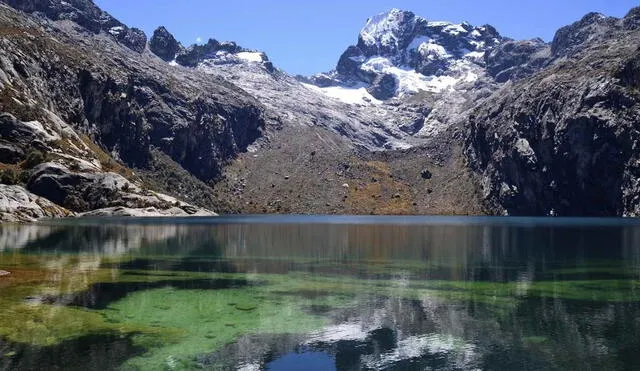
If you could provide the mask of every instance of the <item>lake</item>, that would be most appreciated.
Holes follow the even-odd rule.
[[[0,226],[0,369],[153,370],[211,369],[274,370],[625,370],[640,368],[640,222],[630,219],[565,219],[429,217],[342,217],[259,216],[179,219],[83,219]]]

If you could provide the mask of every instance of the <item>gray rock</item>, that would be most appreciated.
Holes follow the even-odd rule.
[[[522,41],[506,41],[485,54],[486,67],[489,74],[494,77],[497,82],[502,83],[511,80],[528,76],[536,72],[545,66],[550,60],[550,48],[542,39],[533,39]]]
[[[156,214],[161,215],[211,215],[213,212],[179,201],[172,197],[157,193],[143,190],[120,175],[107,172],[90,173],[74,172],[62,165],[54,163],[44,163],[34,168],[27,186],[30,191],[36,194],[74,211],[85,213],[96,210],[98,214],[110,214],[122,216],[143,214],[148,215]]]
[[[72,216],[73,213],[45,199],[29,192],[21,186],[0,184],[0,221],[5,222],[30,222],[42,218],[55,218]]]
[[[108,208],[93,210],[89,212],[78,214],[78,217],[190,217],[217,216],[217,214],[207,210],[201,209],[191,213],[186,212],[184,209],[176,207],[165,209],[158,209],[154,207],[142,208],[112,207],[113,208]]]
[[[21,161],[25,158],[25,152],[18,146],[14,145],[10,142],[0,141],[0,162],[7,164],[15,164]]]
[[[143,31],[135,28],[130,28],[99,8],[90,0],[69,0],[65,1],[47,0],[0,0],[10,6],[28,13],[40,14],[52,20],[69,20],[74,22],[91,32],[97,33],[101,31],[111,35],[119,42],[134,51],[141,53],[145,49],[147,38]]]
[[[120,175],[112,173],[82,173],[74,172],[62,165],[54,163],[43,163],[33,169],[27,186],[28,190],[59,205],[65,205],[72,210],[81,212],[110,206],[121,201],[119,191],[129,182]]]
[[[162,59],[166,61],[170,61],[174,59],[179,52],[183,49],[182,46],[169,31],[167,31],[165,27],[160,27],[155,30],[149,42],[149,47],[151,51]]]
[[[623,23],[623,27],[628,30],[631,30],[640,28],[640,7],[635,7],[629,11],[622,21]]]
[[[200,62],[205,59],[214,57],[218,51],[223,51],[229,53],[237,53],[246,50],[231,42],[224,42],[222,43],[214,39],[209,39],[207,43],[203,45],[194,44],[183,50],[176,56],[176,62],[181,65],[189,67],[195,67]]]
[[[396,95],[396,91],[398,87],[398,82],[394,76],[389,74],[381,74],[376,77],[369,88],[366,89],[373,97],[380,100],[384,100],[389,99]]]
[[[599,13],[589,13],[579,21],[564,27],[557,31],[551,44],[551,52],[556,57],[568,55],[585,48],[585,44],[607,37],[612,32],[620,26],[617,18],[605,16]]]
[[[341,56],[336,67],[336,71],[340,74],[347,76],[353,76],[357,74],[359,68],[362,63],[366,58],[365,54],[356,46],[349,46],[345,52]]]
[[[557,61],[551,66],[528,78],[503,88],[478,107],[469,119],[465,146],[469,165],[481,175],[483,193],[496,214],[521,215],[598,216],[640,215],[640,151],[637,119],[640,115],[640,94],[638,90],[640,31],[627,32],[617,31],[609,37],[590,39],[584,32],[619,22],[592,13],[573,27],[577,33],[569,35],[569,29],[563,31],[555,46],[556,53],[567,53],[577,43],[588,42],[590,47],[574,50],[569,58]],[[565,32],[569,39],[563,39]]]

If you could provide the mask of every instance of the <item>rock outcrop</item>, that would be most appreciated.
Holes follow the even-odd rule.
[[[94,33],[105,32],[112,36],[117,41],[134,51],[140,53],[144,51],[147,43],[147,38],[145,34],[142,30],[135,28],[130,28],[99,8],[90,0],[68,0],[64,1],[56,0],[2,0],[12,7],[23,11],[29,13],[42,16],[52,20],[70,20],[87,30]]]
[[[139,209],[156,208],[160,210],[179,209],[186,215],[197,213],[201,211],[188,204],[181,202],[174,198],[151,191],[142,189],[118,174],[107,172],[88,173],[84,172],[75,172],[62,165],[54,163],[44,163],[35,167],[27,184],[27,190],[76,212],[87,212],[92,210],[119,207],[130,209]]]
[[[489,74],[499,83],[503,83],[512,80],[517,80],[529,76],[543,68],[550,60],[550,46],[540,39],[534,39],[530,40],[519,41],[509,40],[504,42],[485,54],[486,67]]]
[[[53,203],[45,198],[33,194],[29,192],[21,186],[0,184],[0,222],[29,222],[44,218],[56,218],[73,216],[73,213],[60,206]]]
[[[171,61],[175,59],[178,54],[183,48],[182,46],[166,28],[161,26],[155,30],[149,42],[149,50],[165,61]]]

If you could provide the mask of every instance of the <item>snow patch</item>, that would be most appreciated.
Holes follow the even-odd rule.
[[[460,24],[451,24],[445,27],[444,26],[443,32],[456,36],[462,34],[466,34],[467,30]]]
[[[120,35],[124,30],[124,27],[122,26],[117,26],[115,27],[111,27],[108,32],[113,35],[116,36]]]
[[[413,50],[417,49],[422,45],[426,43],[433,43],[434,41],[431,37],[425,36],[419,36],[414,38],[407,48],[407,50]]]
[[[471,71],[468,71],[462,80],[463,82],[472,83],[478,80],[479,76],[475,73]]]
[[[263,56],[263,54],[258,52],[240,52],[236,54],[237,57],[244,61],[251,62],[255,62],[260,63],[264,61]]]
[[[481,50],[485,48],[486,44],[485,42],[481,41],[469,40],[469,43],[474,46],[475,49],[477,50]]]
[[[367,90],[365,86],[350,87],[334,86],[321,88],[311,84],[301,83],[302,85],[311,90],[322,93],[327,96],[337,99],[345,103],[362,105],[373,104],[381,104],[382,102],[373,97]]]
[[[394,141],[387,141],[389,142],[385,143],[384,147],[393,150],[404,150],[409,149],[413,147],[412,145],[404,142]]]
[[[428,28],[429,27],[443,27],[451,25],[453,23],[446,21],[431,21],[427,23]]]
[[[484,59],[485,52],[479,51],[474,51],[472,52],[467,52],[463,57],[468,59],[475,60],[480,60]]]
[[[367,72],[367,70],[379,73],[384,73],[393,75],[397,80],[399,85],[398,90],[401,95],[416,93],[420,91],[440,92],[451,87],[457,83],[460,79],[450,76],[425,76],[406,66],[396,67],[389,59],[382,57],[373,57],[360,67]]]
[[[407,48],[407,51],[410,52],[417,50],[420,55],[427,58],[432,60],[437,59],[445,59],[452,58],[452,56],[446,48],[436,42],[433,38],[426,36],[419,36],[414,38]]]
[[[418,50],[422,56],[426,57],[426,58],[431,60],[436,59],[438,60],[443,59],[447,59],[453,56],[441,45],[433,43],[425,43],[420,46]]]

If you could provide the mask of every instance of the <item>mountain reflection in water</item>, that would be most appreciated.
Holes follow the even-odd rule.
[[[305,370],[322,369],[352,370],[357,369],[631,369],[640,363],[640,224],[629,220],[565,219],[445,218],[251,217],[183,220],[81,220],[0,226],[0,269],[10,272],[0,280],[0,369],[76,368],[81,369],[190,369],[194,368],[286,370],[303,365]]]

